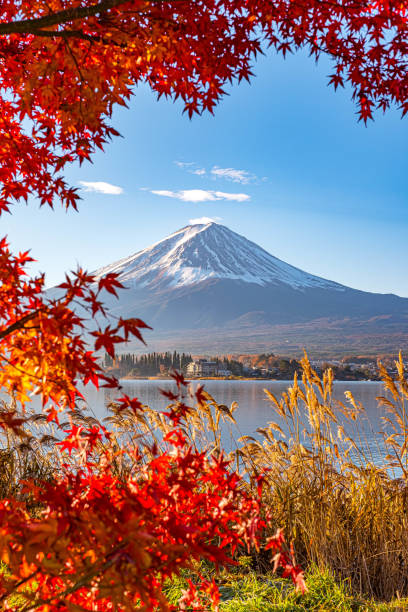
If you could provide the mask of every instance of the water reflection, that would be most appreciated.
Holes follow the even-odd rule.
[[[266,397],[264,391],[265,387],[278,398],[290,385],[291,381],[248,381],[211,380],[192,383],[195,389],[198,384],[204,384],[206,390],[220,403],[230,406],[233,402],[237,402],[239,406],[234,414],[237,422],[236,438],[242,435],[250,435],[258,437],[256,430],[271,421],[278,422],[284,429],[284,424],[277,416],[270,402]],[[384,453],[383,435],[384,425],[382,418],[385,414],[384,408],[379,406],[376,397],[385,394],[382,382],[334,382],[334,400],[347,404],[345,392],[351,391],[357,403],[361,403],[365,409],[365,414],[358,428],[342,416],[340,408],[335,411],[340,422],[344,425],[346,433],[360,439],[361,443],[372,455],[373,460],[377,462]],[[160,389],[177,389],[173,381],[143,380],[122,380],[123,393],[138,397],[141,402],[155,409],[164,409],[168,402],[160,393]],[[118,396],[118,391],[110,389],[103,389],[99,391],[89,389],[84,393],[89,407],[98,419],[103,419],[107,414],[107,405]],[[222,427],[225,445],[229,449],[232,443],[226,426]]]

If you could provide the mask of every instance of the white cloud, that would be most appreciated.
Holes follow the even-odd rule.
[[[225,199],[231,201],[235,201],[242,202],[250,200],[250,196],[248,194],[238,193],[229,193],[218,191],[216,191],[212,193],[214,193],[217,199]]]
[[[188,162],[174,161],[175,164],[179,167],[183,169],[190,168],[197,165],[193,162]]]
[[[215,222],[215,223],[222,220],[223,219],[219,217],[209,218],[211,217],[207,217],[202,217],[189,220],[189,224],[192,225],[196,225],[206,224],[210,223]]]
[[[206,176],[206,169],[199,166],[194,162],[184,162],[177,161],[173,162],[180,168],[183,169],[192,174],[200,176]]]
[[[123,193],[123,189],[121,187],[113,185],[112,184],[100,181],[95,182],[81,181],[80,180],[80,184],[85,187],[85,191],[89,192],[93,192],[105,194],[110,195],[119,195]]]
[[[213,201],[217,199],[213,194],[213,192],[199,189],[194,189],[190,190],[173,191],[165,190],[153,190],[152,193],[156,195],[168,197],[188,202],[198,202]]]
[[[223,178],[235,182],[243,184],[247,184],[257,179],[257,177],[248,171],[231,168],[222,168],[215,166],[210,171],[211,175],[217,178]]]
[[[187,162],[175,161],[174,163],[180,168],[192,174],[200,176],[208,176],[214,179],[223,179],[242,184],[248,184],[258,180],[257,176],[249,171],[236,169],[231,167],[226,168],[222,168],[216,165],[215,164],[209,172],[204,168],[193,162]],[[261,179],[265,181],[265,178]]]
[[[229,193],[217,191],[195,189],[190,190],[171,191],[167,190],[152,190],[151,193],[157,195],[181,200],[181,201],[198,203],[202,202],[222,200],[235,201],[241,202],[250,200],[250,196],[242,193]]]

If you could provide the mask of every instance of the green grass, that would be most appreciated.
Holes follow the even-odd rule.
[[[408,611],[408,600],[401,600],[388,603],[378,603],[357,598],[352,595],[346,583],[337,582],[328,571],[322,572],[316,569],[312,569],[307,573],[306,580],[309,591],[303,595],[298,594],[289,581],[278,578],[271,573],[271,576],[259,575],[252,571],[248,571],[233,573],[221,573],[218,581],[221,597],[220,612],[328,612],[367,612]],[[176,604],[181,595],[182,590],[187,586],[185,578],[180,577],[170,581],[166,587],[166,594],[172,604]]]
[[[246,568],[245,558],[242,558],[241,568],[230,573],[222,572],[217,580],[221,597],[220,612],[354,612],[408,612],[408,599],[398,600],[388,603],[380,603],[356,598],[351,593],[346,583],[337,582],[328,571],[322,572],[315,568],[309,571],[306,576],[308,592],[302,596],[296,592],[290,581],[279,578],[272,573],[268,576],[259,574]],[[187,576],[193,579],[192,575],[185,572],[182,577],[177,577],[167,583],[165,593],[170,602],[176,605],[181,596],[182,592],[187,586]],[[8,603],[17,609],[28,601],[20,594],[10,598]],[[207,578],[211,577],[212,571],[202,566],[201,571]],[[0,573],[7,574],[7,567],[0,562]],[[201,612],[211,612],[211,607],[206,610]]]

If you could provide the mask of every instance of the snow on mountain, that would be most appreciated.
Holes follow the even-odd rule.
[[[298,290],[304,290],[310,288],[329,289],[337,291],[346,291],[344,286],[307,273],[276,258],[254,243],[225,227],[214,222],[204,224],[190,225],[183,228],[164,239],[137,253],[98,270],[95,275],[99,278],[108,273],[114,272],[120,274],[120,280],[128,285],[155,288],[163,287],[174,288],[190,286],[212,279],[225,279],[245,282],[261,286],[272,285],[286,285]]]
[[[336,349],[343,353],[372,351],[374,346],[381,352],[396,352],[408,343],[408,299],[392,295],[370,293],[353,289],[307,273],[276,258],[252,242],[223,226],[213,222],[204,222],[185,227],[140,252],[98,270],[95,274],[99,277],[111,272],[117,273],[128,290],[119,292],[119,300],[107,294],[104,299],[113,317],[139,317],[154,329],[146,335],[150,351],[182,350],[186,352],[214,354],[228,352],[301,352],[303,347],[312,348],[318,353]],[[135,342],[128,350],[145,350]]]

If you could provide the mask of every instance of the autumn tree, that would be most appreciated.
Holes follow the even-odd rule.
[[[316,60],[324,53],[332,58],[333,70],[329,80],[335,88],[349,82],[361,118],[365,121],[372,116],[375,108],[386,110],[394,102],[404,113],[408,110],[407,69],[408,37],[406,0],[275,0],[105,0],[4,0],[0,7],[0,83],[0,180],[2,187],[0,204],[3,211],[14,201],[34,196],[43,204],[52,205],[57,197],[66,207],[77,206],[78,192],[67,185],[60,174],[67,163],[86,160],[111,137],[117,134],[110,121],[114,105],[127,105],[136,84],[146,81],[159,96],[180,97],[189,116],[207,110],[212,112],[230,81],[250,78],[254,57],[269,45],[282,55],[305,47]]]
[[[157,94],[182,99],[187,115],[213,110],[230,81],[250,78],[255,56],[268,46],[283,54],[304,48],[317,60],[323,52],[332,57],[333,71],[329,79],[335,88],[346,83],[350,85],[361,118],[365,121],[372,116],[374,108],[386,109],[394,103],[405,113],[408,109],[407,69],[408,37],[406,1],[326,0],[199,0],[192,2],[180,0],[5,0],[0,4],[0,213],[8,210],[13,202],[34,197],[42,205],[52,206],[59,199],[66,208],[78,206],[78,190],[67,185],[61,173],[68,162],[89,160],[96,149],[103,147],[108,139],[117,134],[110,121],[115,104],[127,105],[136,84],[146,81]],[[72,313],[73,300],[85,301],[92,316],[103,313],[100,290],[115,291],[115,278],[105,278],[95,290],[91,278],[82,272],[64,284],[65,296],[53,304],[45,304],[42,297],[43,277],[26,283],[19,271],[28,254],[14,258],[4,242],[0,244],[2,267],[2,301],[0,308],[2,345],[0,355],[5,370],[2,379],[8,389],[35,389],[49,395],[52,386],[56,399],[61,399],[57,388],[61,379],[65,394],[72,392],[75,379],[95,380],[96,367],[80,338],[66,343],[59,341],[53,365],[43,355],[51,343],[44,334],[63,338],[81,323]],[[115,342],[124,341],[137,329],[137,321],[128,326],[122,321],[97,332],[95,347],[113,354]],[[64,367],[56,367],[58,358]]]
[[[213,110],[231,81],[251,78],[254,58],[269,46],[282,54],[306,48],[316,60],[324,53],[331,57],[333,68],[329,81],[336,87],[349,83],[361,119],[368,120],[376,108],[386,110],[394,103],[405,114],[408,109],[407,80],[408,33],[406,0],[194,0],[2,0],[0,8],[0,214],[9,211],[11,204],[31,197],[52,208],[59,199],[66,208],[78,206],[79,193],[62,178],[66,164],[88,160],[117,133],[110,122],[115,105],[127,105],[136,84],[146,82],[158,95],[181,99],[188,115]],[[9,596],[14,589],[30,587],[38,592],[27,600],[24,609],[132,609],[137,598],[163,608],[159,581],[188,562],[184,548],[174,556],[170,545],[181,544],[184,517],[189,516],[196,532],[187,534],[193,553],[221,562],[224,556],[206,547],[211,536],[224,538],[225,545],[236,546],[243,541],[257,542],[257,501],[248,497],[222,457],[211,461],[188,447],[179,426],[184,416],[184,403],[175,396],[169,418],[169,449],[160,454],[153,444],[150,459],[135,479],[133,472],[121,480],[114,470],[118,458],[109,446],[109,431],[73,426],[66,430],[62,453],[76,453],[82,462],[72,469],[68,465],[51,484],[28,482],[19,499],[5,499],[0,506],[0,554],[12,573],[1,580],[0,597],[4,609],[12,609]],[[67,276],[56,297],[44,294],[44,277],[27,277],[28,252],[13,256],[4,239],[0,243],[0,388],[24,403],[33,394],[42,394],[47,420],[58,423],[61,411],[75,411],[79,383],[118,385],[102,371],[95,353],[102,350],[114,359],[116,346],[134,336],[140,338],[145,323],[137,319],[104,321],[103,291],[115,294],[120,285],[113,274],[98,281],[82,270]],[[15,405],[0,412],[0,429],[23,435],[27,417]],[[78,314],[77,303],[99,322],[91,344],[84,340],[85,317]],[[298,580],[299,574],[290,558],[281,553],[281,534],[270,542],[288,573]],[[122,397],[119,408],[136,412],[142,409],[138,399]],[[27,511],[24,495],[35,496],[41,508],[34,517]],[[123,587],[114,599],[108,595],[116,581]],[[215,508],[209,523],[199,508]],[[118,531],[102,529],[115,516]],[[215,585],[205,585],[210,596],[216,601]],[[194,600],[193,584],[182,605]],[[81,522],[85,507],[91,520],[81,526]],[[138,547],[133,545],[127,523],[132,527]],[[137,453],[127,457],[128,463],[140,461]],[[159,522],[163,511],[169,519],[165,526]],[[85,530],[92,547],[83,547]],[[108,500],[108,514],[101,502]]]

